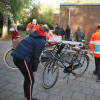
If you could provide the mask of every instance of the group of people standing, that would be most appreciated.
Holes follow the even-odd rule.
[[[55,24],[55,34],[58,35],[62,36],[63,40],[64,38],[64,34],[65,36],[65,40],[70,41],[72,40],[70,36],[71,32],[71,29],[68,24],[66,28],[64,31],[63,27],[61,27],[57,24]],[[77,30],[74,35],[75,39],[75,41],[80,42],[84,39],[85,35],[83,31],[82,32],[79,26],[78,25]]]
[[[66,30],[64,30],[62,26],[60,28],[60,25],[56,24],[55,25],[55,34],[59,36],[62,36],[63,40],[64,38],[64,34],[65,36],[65,40],[68,40],[69,42],[70,38],[70,34],[71,30],[68,24]]]

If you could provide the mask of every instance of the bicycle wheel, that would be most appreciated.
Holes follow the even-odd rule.
[[[54,86],[57,81],[59,74],[59,66],[57,61],[52,60],[48,62],[45,67],[43,73],[43,87],[47,89],[48,89]]]
[[[7,67],[11,69],[16,70],[18,69],[14,63],[13,61],[12,52],[13,49],[9,49],[9,51],[8,49],[4,55],[4,62]]]
[[[43,50],[41,54],[39,59],[40,63],[41,66],[44,67],[45,67],[46,63],[51,60],[52,60],[53,56],[56,54],[56,50],[50,49],[45,49],[47,50]]]
[[[74,75],[79,76],[80,76],[85,72],[88,67],[89,63],[89,57],[85,54],[81,54],[74,60],[72,68],[73,70]]]

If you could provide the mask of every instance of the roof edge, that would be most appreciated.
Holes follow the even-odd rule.
[[[60,3],[60,6],[100,6],[100,3]]]

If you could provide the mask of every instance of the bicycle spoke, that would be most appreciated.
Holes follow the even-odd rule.
[[[74,61],[73,70],[76,75],[82,75],[86,70],[88,66],[89,62],[86,55],[82,54],[84,55],[80,55],[80,58],[79,56],[78,61],[79,63],[75,65],[75,63]]]

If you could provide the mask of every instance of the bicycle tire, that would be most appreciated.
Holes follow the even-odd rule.
[[[52,88],[56,83],[58,79],[58,76],[59,76],[59,66],[57,61],[52,61],[52,60],[48,62],[48,64],[46,64],[46,67],[44,68],[44,70],[43,70],[43,78],[42,79],[44,80],[42,81],[43,86],[45,89],[49,89]],[[53,76],[53,75],[55,75]],[[50,82],[52,82],[50,83]],[[54,76],[55,76],[55,77]],[[53,79],[54,78],[54,79]]]
[[[9,49],[8,49],[4,55],[4,62],[7,67],[14,70],[18,70],[18,69],[14,63],[13,60],[12,54],[11,54],[13,49],[11,48]]]
[[[50,49],[46,49],[44,50],[43,50],[41,54],[39,59],[40,65],[44,68],[46,63],[53,58],[52,53],[55,55],[56,54],[56,50]],[[44,53],[45,55],[43,58]]]
[[[80,54],[77,58],[77,60],[74,60],[72,68],[73,70],[74,75],[77,76],[82,76],[84,74],[88,67],[89,63],[89,57],[85,54]],[[82,62],[82,60],[83,60],[83,61]],[[76,65],[76,63],[77,63],[77,64]],[[84,68],[83,69],[83,67],[84,67]]]

